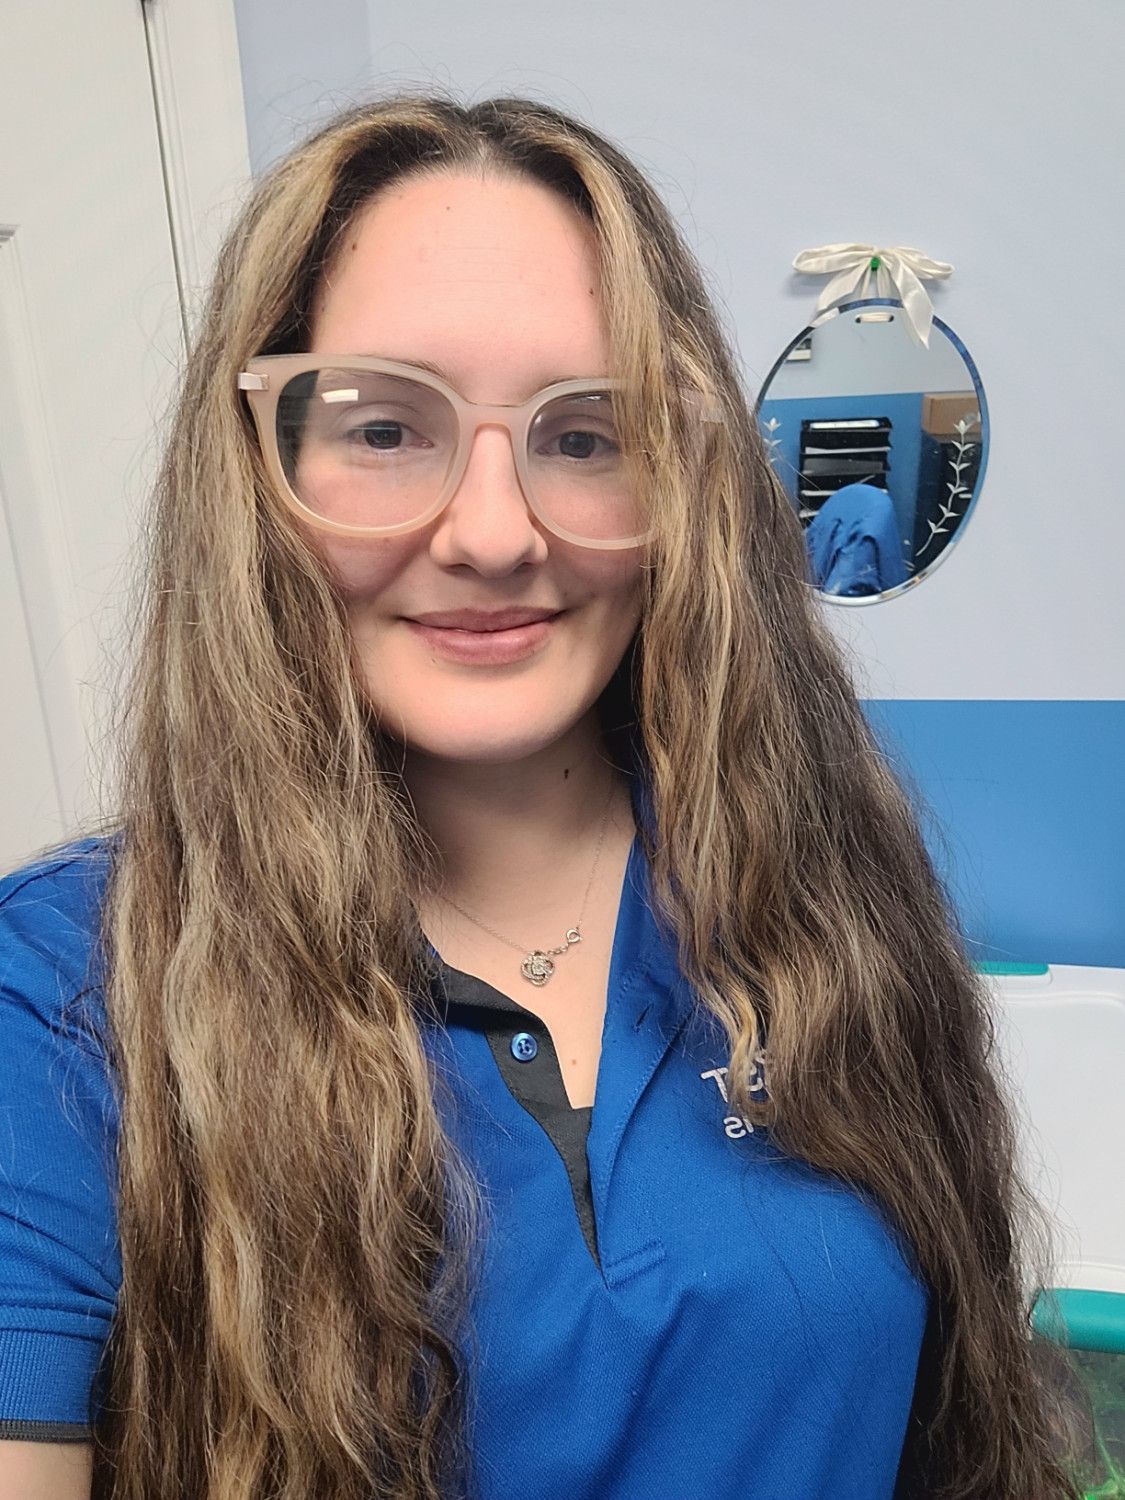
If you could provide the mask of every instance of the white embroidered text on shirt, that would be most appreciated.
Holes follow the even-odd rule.
[[[764,1050],[760,1050],[754,1055],[749,1078],[749,1091],[752,1096],[758,1095],[767,1096],[765,1077],[766,1054]],[[743,1116],[732,1114],[725,1117],[723,1121],[724,1132],[729,1139],[739,1139],[754,1132],[754,1125]],[[726,1076],[729,1070],[729,1066],[718,1066],[699,1073],[700,1079],[713,1079],[720,1092],[724,1103],[729,1102]]]

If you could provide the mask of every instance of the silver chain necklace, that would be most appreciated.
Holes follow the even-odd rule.
[[[546,950],[533,949],[529,953],[525,947],[503,936],[474,916],[448,897],[438,893],[439,899],[447,903],[476,925],[517,951],[526,954],[519,970],[525,979],[538,987],[545,985],[555,971],[554,957],[564,953],[581,940],[580,928],[599,861],[608,825],[610,808],[612,804],[614,789],[611,785],[610,797],[607,802],[593,868],[586,890],[579,920],[566,933],[565,941],[562,946]]]

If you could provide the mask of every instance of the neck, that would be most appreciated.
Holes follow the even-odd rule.
[[[547,918],[564,909],[569,913],[565,926],[577,920],[604,825],[605,837],[599,865],[622,839],[632,840],[633,826],[628,778],[611,764],[593,715],[553,744],[519,761],[452,761],[409,751],[403,771],[417,815],[442,856],[444,878],[439,892],[486,920],[529,922],[534,932],[537,917]],[[420,893],[421,902],[428,903],[433,893]]]

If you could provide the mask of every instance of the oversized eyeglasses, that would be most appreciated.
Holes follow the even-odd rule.
[[[482,424],[507,427],[522,493],[534,514],[555,535],[582,546],[609,549],[637,546],[648,540],[636,467],[622,440],[614,404],[625,382],[610,378],[556,382],[517,406],[469,402],[436,375],[411,364],[365,356],[303,353],[255,357],[237,379],[249,402],[267,469],[284,500],[316,527],[341,535],[391,536],[421,528],[437,516],[455,493],[467,466],[474,434]],[[697,392],[683,392],[698,421],[717,421],[717,413]]]

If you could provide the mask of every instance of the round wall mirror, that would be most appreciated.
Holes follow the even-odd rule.
[[[935,315],[928,348],[912,334],[900,301],[875,297],[830,309],[799,334],[779,357],[764,384],[755,409],[770,459],[804,527],[810,583],[835,603],[862,604],[886,600],[914,586],[942,560],[962,536],[981,489],[987,460],[988,418],[984,392],[976,367],[960,339]]]

